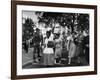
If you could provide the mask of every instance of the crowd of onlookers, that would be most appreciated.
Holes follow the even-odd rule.
[[[44,65],[48,65],[61,64],[62,59],[68,60],[69,61],[65,63],[67,64],[71,64],[73,61],[73,59],[76,64],[88,65],[89,63],[89,31],[88,29],[77,31],[77,30],[72,32],[71,29],[66,26],[65,27],[61,27],[58,22],[56,26],[57,27],[52,28],[48,27],[49,28],[45,28],[45,34],[41,32],[44,32],[42,31],[41,31],[38,27],[34,30],[33,35],[30,39],[24,41],[23,43],[23,47],[25,50],[27,54],[28,52],[28,48],[31,47],[34,49],[33,52],[33,60],[35,64],[35,62],[38,63],[41,59],[41,58],[43,59],[43,63]],[[68,56],[65,56],[66,55]]]

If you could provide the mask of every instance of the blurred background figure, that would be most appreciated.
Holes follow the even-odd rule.
[[[71,64],[72,58],[75,57],[76,51],[76,46],[74,42],[74,38],[72,34],[71,36],[71,39],[69,45],[69,54],[68,52],[69,56],[68,54],[69,61],[68,59],[68,64]]]
[[[57,63],[61,63],[62,51],[62,39],[60,34],[59,33],[55,35],[58,37],[55,39],[55,65]]]
[[[40,46],[41,48],[40,44],[41,44],[43,40],[42,35],[40,35],[40,31],[37,27],[36,30],[36,31],[33,36],[34,46],[33,58],[34,62],[38,62],[39,61],[41,56],[40,55]]]
[[[88,29],[84,31],[84,32],[83,45],[84,53],[87,64],[89,64],[89,30]]]

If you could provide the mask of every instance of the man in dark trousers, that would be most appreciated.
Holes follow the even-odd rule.
[[[41,56],[40,57],[40,53],[41,47],[40,49],[41,45],[43,39],[40,34],[40,29],[36,28],[36,32],[34,33],[33,38],[34,47],[33,58],[34,62],[37,62],[38,58],[39,60]]]
[[[86,36],[85,34],[83,41],[84,42],[83,45],[85,52],[84,52],[87,63],[89,64],[89,30],[88,29],[84,32],[86,32]]]

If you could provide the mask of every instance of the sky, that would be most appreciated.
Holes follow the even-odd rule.
[[[35,11],[22,11],[22,14],[23,18],[31,18],[34,22],[38,22],[38,18],[36,17],[38,17],[35,13]]]

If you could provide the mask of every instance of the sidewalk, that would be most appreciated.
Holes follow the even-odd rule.
[[[27,54],[23,48],[22,53],[22,66],[26,66],[25,65],[32,62],[33,60],[33,48],[29,48],[28,51],[28,52]]]

